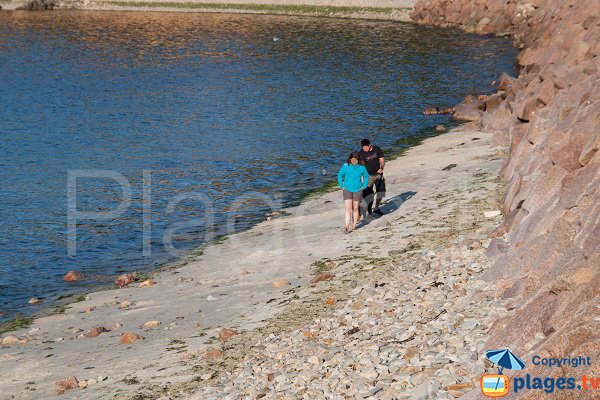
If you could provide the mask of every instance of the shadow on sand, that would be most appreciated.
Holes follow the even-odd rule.
[[[384,201],[384,202],[379,208],[384,215],[392,213],[398,210],[402,205],[406,201],[415,195],[417,192],[412,191],[408,191],[401,194],[395,196]],[[369,224],[369,222],[381,217],[374,213],[372,217],[368,217],[364,219],[357,225],[357,229],[361,228]],[[367,208],[365,199],[361,203],[361,212],[364,216]]]

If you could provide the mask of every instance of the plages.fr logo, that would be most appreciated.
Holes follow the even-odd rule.
[[[513,370],[520,370],[525,368],[525,363],[509,349],[487,351],[485,356],[489,361],[498,366],[498,374],[484,374],[481,378],[480,383],[481,391],[484,396],[494,398],[506,396],[511,390],[515,393],[525,390],[532,390],[539,391],[549,394],[553,393],[557,390],[600,390],[600,378],[592,377],[584,375],[580,377],[534,377],[529,374],[522,376],[511,379],[503,373],[504,369]],[[583,366],[591,365],[591,357],[580,356],[559,358],[553,357],[542,357],[535,355],[530,359],[533,365],[551,368],[560,368],[569,367],[574,369]]]

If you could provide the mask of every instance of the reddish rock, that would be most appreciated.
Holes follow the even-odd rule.
[[[2,345],[11,345],[18,344],[20,343],[20,339],[17,336],[13,335],[9,335],[5,337],[1,340]]]
[[[65,391],[74,389],[78,388],[78,383],[79,383],[76,377],[72,376],[73,377],[61,379],[55,382],[55,389],[58,395],[59,394],[64,394]]]
[[[204,355],[202,358],[205,360],[215,360],[219,359],[223,357],[223,351],[222,351],[218,349],[209,349]]]
[[[286,279],[285,279],[279,278],[281,279],[277,279],[272,282],[272,286],[279,289],[284,288],[290,285],[290,282]]]
[[[109,330],[102,326],[96,326],[92,328],[85,334],[85,337],[90,338],[100,336],[100,334],[105,332],[109,332]]]
[[[335,275],[330,272],[322,272],[313,277],[309,283],[311,284],[315,284],[320,282],[332,279]]]
[[[494,94],[496,95],[487,96],[484,100],[484,107],[483,107],[485,112],[491,112],[497,109],[500,105],[504,99],[503,98],[502,94]]]
[[[132,274],[123,274],[116,279],[115,282],[118,286],[122,287],[126,286],[135,281],[135,276]]]
[[[125,344],[130,344],[142,339],[143,339],[143,337],[135,333],[131,332],[126,332],[124,333],[123,333],[120,339],[120,343]]]
[[[161,325],[161,323],[160,321],[152,320],[150,321],[148,321],[145,323],[143,325],[144,328],[153,328],[157,327]]]
[[[483,114],[482,110],[484,107],[484,103],[476,98],[472,96],[467,96],[463,101],[454,107],[455,110],[453,118],[458,120],[473,121],[479,121]]]
[[[82,273],[75,271],[69,271],[63,278],[64,281],[67,282],[74,282],[82,280],[84,276],[83,275]]]
[[[224,342],[230,338],[237,335],[238,333],[234,330],[226,328],[223,328],[219,333],[219,340],[222,342]]]
[[[132,303],[128,300],[125,300],[119,304],[119,309],[124,309],[128,308],[131,304]]]
[[[149,279],[140,283],[139,287],[141,288],[153,286],[156,283],[150,279]]]
[[[516,113],[520,121],[529,122],[532,118],[536,110],[542,105],[537,98],[531,98],[524,101],[518,105]]]

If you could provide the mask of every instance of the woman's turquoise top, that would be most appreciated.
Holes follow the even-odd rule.
[[[366,189],[368,183],[369,175],[365,167],[359,164],[354,165],[346,163],[342,165],[342,166],[338,174],[338,181],[339,187],[353,193]]]

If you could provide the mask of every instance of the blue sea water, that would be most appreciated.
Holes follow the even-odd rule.
[[[32,313],[41,306],[27,306],[29,297],[43,297],[45,307],[57,296],[80,292],[113,280],[118,273],[152,269],[178,256],[163,245],[165,233],[172,234],[173,247],[183,252],[195,247],[214,235],[247,228],[275,209],[296,204],[302,195],[331,181],[351,150],[366,136],[385,149],[409,144],[413,138],[431,135],[436,124],[449,122],[448,116],[423,116],[423,106],[452,106],[468,93],[492,93],[491,82],[502,72],[512,72],[516,53],[508,38],[474,36],[451,30],[442,30],[392,22],[277,16],[124,12],[56,12],[48,13],[0,12],[0,275],[0,320],[11,318],[18,312]],[[122,214],[76,221],[76,242],[68,237],[69,175],[83,175],[71,192],[77,212],[109,212],[122,204],[122,186],[115,180],[97,175],[119,176],[131,191],[131,200]],[[88,278],[79,284],[66,284],[61,279],[68,270],[83,271]],[[69,242],[77,252],[69,255]]]

